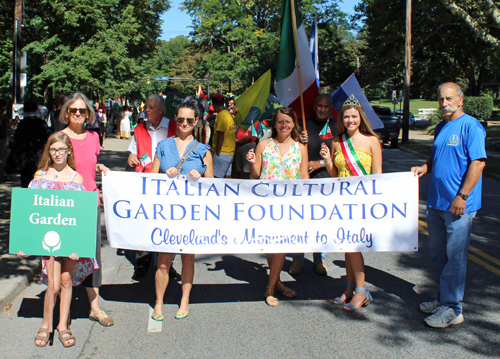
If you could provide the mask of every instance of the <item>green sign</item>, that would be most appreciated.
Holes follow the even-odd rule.
[[[175,119],[174,118],[176,114],[178,104],[180,104],[186,97],[186,95],[181,94],[172,92],[168,92],[166,93],[165,104],[166,109],[165,112],[164,117],[171,119]]]
[[[95,257],[97,221],[97,210],[98,196],[97,192],[81,191],[32,189],[14,188],[12,193],[9,252],[14,254],[21,251],[28,255],[38,255],[67,257],[74,252],[80,257]]]

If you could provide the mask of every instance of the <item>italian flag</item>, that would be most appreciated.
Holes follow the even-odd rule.
[[[330,129],[329,125],[329,121],[328,119],[325,125],[319,134],[319,137],[324,140],[333,138],[333,136]]]
[[[277,70],[276,69],[275,91],[283,107],[291,107],[294,111],[298,119],[302,119],[300,100],[300,93],[298,72],[297,65],[297,53],[295,45],[292,14],[290,0],[282,0],[281,19],[281,36]],[[304,103],[304,109],[306,118],[314,116],[314,102],[318,92],[314,67],[309,47],[309,42],[299,12],[296,1],[295,4],[295,12],[297,31],[297,39],[300,64],[302,88]]]

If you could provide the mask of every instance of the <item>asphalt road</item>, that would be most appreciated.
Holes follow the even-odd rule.
[[[277,308],[268,307],[263,300],[267,267],[264,255],[197,255],[195,265],[195,283],[191,297],[191,310],[188,319],[174,320],[181,294],[180,279],[172,280],[167,289],[164,311],[166,318],[160,327],[151,324],[149,318],[151,306],[154,302],[154,269],[140,282],[132,281],[133,265],[126,255],[120,255],[104,241],[102,251],[104,267],[101,306],[115,321],[115,326],[106,328],[88,320],[88,304],[86,295],[80,286],[75,289],[71,312],[73,333],[76,337],[76,347],[65,349],[56,338],[53,345],[42,348],[35,347],[33,339],[41,323],[45,286],[33,282],[15,299],[11,309],[0,312],[0,357],[5,358],[171,358],[382,358],[481,358],[500,356],[500,306],[499,301],[500,251],[497,238],[500,214],[497,205],[500,201],[498,181],[485,177],[483,184],[483,207],[474,222],[469,264],[464,305],[465,322],[461,325],[440,329],[428,328],[423,321],[426,315],[418,311],[420,301],[432,299],[437,288],[428,252],[425,218],[425,202],[429,179],[424,177],[420,183],[420,201],[421,227],[418,252],[365,253],[367,288],[375,299],[370,305],[356,312],[345,312],[330,303],[333,298],[341,294],[345,286],[343,254],[331,253],[327,255],[328,277],[319,277],[312,271],[312,255],[306,255],[305,271],[295,278],[287,274],[292,259],[288,258],[281,279],[300,294],[294,300],[281,299]],[[402,151],[385,148],[384,153],[384,172],[408,171],[412,165],[422,164],[424,160]],[[100,161],[114,169],[122,169],[126,159],[126,142],[112,139],[107,144]],[[180,270],[180,257],[173,264]]]

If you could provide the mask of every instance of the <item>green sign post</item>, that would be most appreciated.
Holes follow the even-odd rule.
[[[97,218],[97,210],[98,196],[97,192],[80,191],[30,189],[14,188],[12,193],[9,252],[14,254],[21,251],[28,255],[38,255],[67,257],[74,252],[80,257],[95,257]]]

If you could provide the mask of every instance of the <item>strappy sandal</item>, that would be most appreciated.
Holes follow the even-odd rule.
[[[49,329],[47,328],[41,328],[38,330],[38,334],[37,334],[34,339],[35,341],[35,345],[39,347],[45,347],[48,343],[50,338]],[[42,341],[42,344],[37,344],[36,342],[37,340]],[[40,335],[43,333],[45,336]]]
[[[114,322],[112,318],[106,315],[106,313],[102,310],[94,312],[90,309],[89,315],[89,319],[100,323],[101,325],[109,327],[114,325]],[[100,317],[96,316],[102,312],[102,316]]]
[[[354,292],[357,293],[365,293],[365,298],[363,302],[362,302],[356,307],[352,304],[351,303],[347,303],[343,308],[343,310],[348,311],[355,311],[362,307],[364,307],[368,305],[373,299],[369,291],[364,288],[359,289],[355,288]]]
[[[292,289],[287,287],[280,281],[279,280],[276,284],[275,288],[277,289],[279,293],[285,297],[290,298],[297,296],[297,293],[293,290]]]
[[[59,339],[64,347],[66,347],[66,348],[74,346],[76,343],[76,339],[72,334],[72,332],[68,329],[66,329],[61,331],[60,332],[58,328],[59,334]],[[68,340],[73,340],[73,342],[68,344],[67,343]],[[67,337],[63,337],[63,335],[67,335],[65,334],[69,335]]]
[[[277,306],[279,303],[277,298],[275,297],[274,296],[274,292],[275,288],[271,286],[266,286],[266,290],[264,294],[266,303],[267,304],[272,307]]]
[[[352,299],[352,294],[350,297],[344,296],[346,297],[344,301],[343,302],[341,298],[342,296],[334,298],[334,300],[330,303],[336,305],[341,305],[347,303]],[[347,283],[346,286],[348,288],[355,288],[355,285],[352,283]]]

